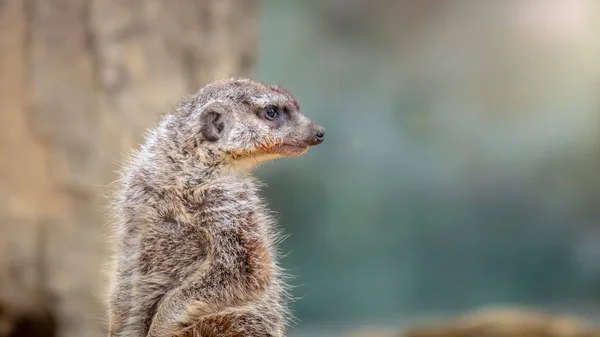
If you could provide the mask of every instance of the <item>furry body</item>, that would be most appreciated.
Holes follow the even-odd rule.
[[[117,221],[115,231],[117,244],[111,274],[111,289],[109,295],[109,336],[119,337],[222,336],[283,336],[288,316],[282,270],[278,266],[275,224],[259,194],[260,185],[251,174],[251,169],[259,162],[277,157],[302,154],[308,146],[320,143],[314,136],[316,131],[322,141],[323,129],[299,113],[298,103],[288,92],[280,88],[245,79],[237,80],[232,79],[212,83],[181,102],[176,112],[167,116],[152,130],[131,162],[124,167],[114,206]],[[272,113],[274,107],[281,110],[279,114]]]

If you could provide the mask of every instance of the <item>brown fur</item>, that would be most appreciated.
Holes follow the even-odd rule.
[[[260,162],[278,157],[300,155],[310,146],[322,142],[323,129],[300,113],[298,102],[285,89],[245,79],[229,79],[212,83],[182,101],[175,113],[165,116],[158,126],[152,130],[131,162],[123,168],[118,194],[114,203],[116,219],[115,233],[117,244],[111,275],[112,282],[109,297],[109,336],[121,337],[220,336],[283,336],[287,318],[285,287],[277,260],[275,224],[259,195],[260,184],[251,175],[251,169]],[[277,106],[281,114],[275,120],[265,117],[266,106]]]

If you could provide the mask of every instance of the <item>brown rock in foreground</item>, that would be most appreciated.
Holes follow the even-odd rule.
[[[57,336],[104,336],[105,310],[102,301],[105,283],[102,271],[106,255],[105,225],[107,221],[105,196],[118,168],[117,164],[161,113],[172,109],[181,96],[195,91],[204,83],[218,77],[247,75],[255,55],[257,0],[181,0],[177,1],[139,0],[82,0],[6,0],[0,2],[0,183],[0,336],[51,336],[51,332],[33,332],[27,327],[45,325],[51,330],[57,325]]]
[[[354,337],[600,337],[600,329],[592,326],[576,318],[559,315],[553,315],[526,309],[498,308],[491,308],[478,311],[451,319],[420,325],[403,330],[366,330],[349,336]]]

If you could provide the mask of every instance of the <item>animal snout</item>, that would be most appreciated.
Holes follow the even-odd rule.
[[[318,125],[317,124],[314,128],[314,135],[311,142],[313,146],[314,145],[317,145],[322,143],[324,139],[325,131],[326,130],[322,127]]]

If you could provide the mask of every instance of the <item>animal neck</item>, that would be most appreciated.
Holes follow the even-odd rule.
[[[148,170],[152,177],[153,185],[162,187],[162,189],[179,191],[206,187],[207,182],[212,185],[216,182],[222,181],[245,180],[252,177],[253,168],[257,165],[256,161],[245,163],[247,162],[232,161],[225,153],[221,153],[208,147],[197,147],[193,153],[187,152],[179,152],[176,156],[172,150],[160,151],[156,156],[151,170]]]

